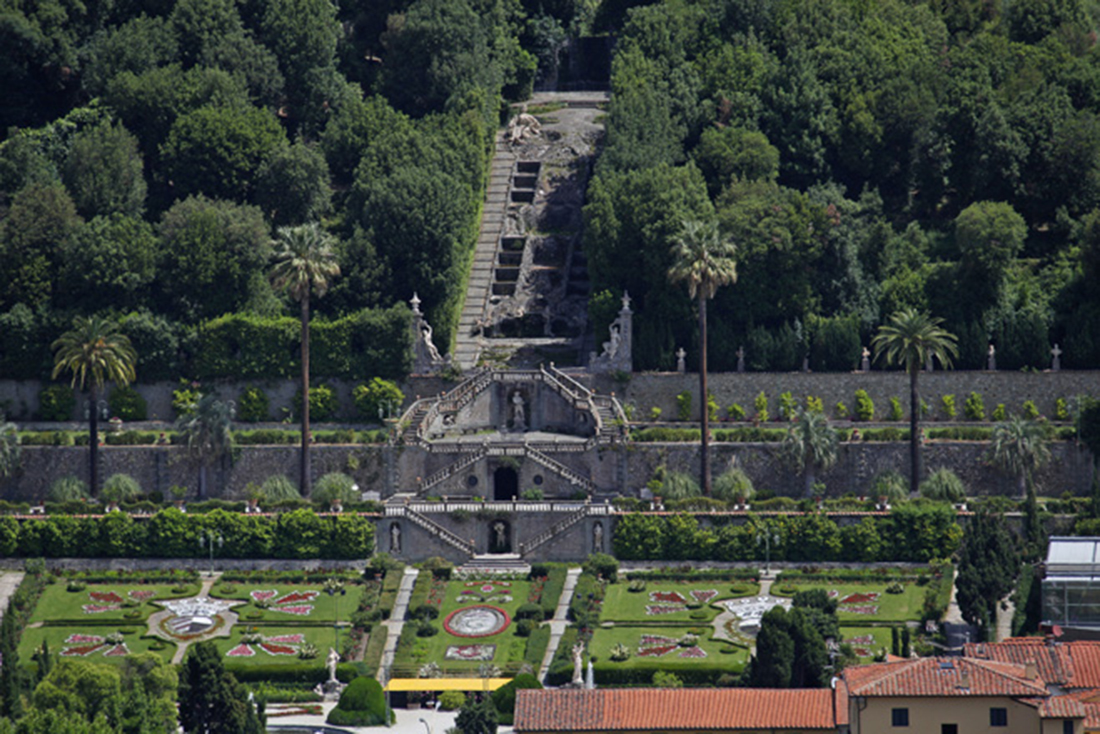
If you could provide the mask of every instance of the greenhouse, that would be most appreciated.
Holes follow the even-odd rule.
[[[1043,619],[1045,624],[1064,627],[1095,628],[1100,629],[1100,538],[1074,537],[1051,537],[1046,564],[1046,576],[1042,583]]]

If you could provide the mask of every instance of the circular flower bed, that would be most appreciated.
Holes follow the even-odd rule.
[[[502,632],[509,624],[511,620],[508,614],[505,610],[498,607],[486,605],[479,605],[457,610],[448,615],[443,624],[445,630],[454,636],[472,638],[491,636]]]

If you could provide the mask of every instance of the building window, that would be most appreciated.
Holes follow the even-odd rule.
[[[995,708],[990,708],[990,727],[1007,727],[1007,708]]]
[[[1074,734],[1074,720],[1063,720],[1063,734]]]
[[[894,708],[892,711],[892,725],[895,727],[909,727],[909,712],[907,708]]]

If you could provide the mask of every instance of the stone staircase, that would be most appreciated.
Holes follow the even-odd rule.
[[[394,503],[386,505],[384,509],[384,518],[405,518],[424,529],[434,537],[458,550],[468,556],[474,555],[474,547],[468,540],[464,539],[425,516],[407,506]]]
[[[501,554],[487,554],[475,555],[464,564],[456,568],[456,573],[460,575],[509,574],[528,574],[532,567],[517,553],[503,553]]]
[[[583,520],[590,514],[589,506],[584,506],[577,511],[551,527],[528,542],[521,544],[521,552],[523,556],[527,556],[540,547]]]
[[[462,370],[475,367],[481,349],[480,340],[480,325],[484,320],[492,292],[509,200],[515,164],[515,156],[502,131],[497,134],[484,207],[463,309],[460,316],[453,357]]]

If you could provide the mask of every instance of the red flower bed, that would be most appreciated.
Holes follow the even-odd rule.
[[[854,593],[847,596],[840,600],[839,604],[863,604],[877,600],[880,594],[872,592],[870,593]]]
[[[304,592],[294,592],[283,597],[274,602],[274,605],[279,605],[294,604],[300,602],[309,602],[314,600],[320,593],[316,591],[308,591]]]
[[[658,591],[650,594],[651,601],[669,603],[686,603],[686,598],[677,592],[662,592]]]
[[[281,645],[265,642],[260,644],[261,649],[272,655],[293,655],[297,653],[296,648],[285,645]]]
[[[678,647],[678,645],[675,644],[671,645],[658,646],[650,647],[646,647],[638,650],[637,655],[640,657],[648,657],[650,656],[659,657]]]
[[[121,604],[124,600],[120,595],[112,591],[110,592],[96,592],[94,591],[89,593],[90,598],[94,601],[106,604]]]

